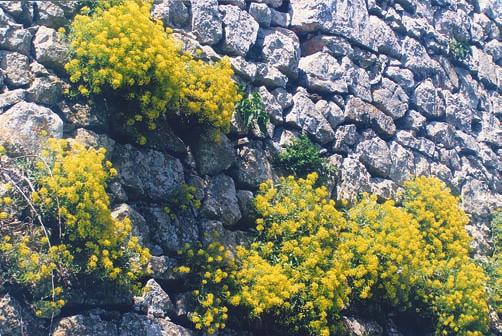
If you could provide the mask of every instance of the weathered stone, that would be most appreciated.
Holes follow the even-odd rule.
[[[242,216],[238,204],[234,182],[230,177],[223,174],[209,178],[209,184],[206,190],[206,196],[201,209],[201,214],[207,218],[212,219],[217,219],[222,221],[226,227],[231,227],[239,221]]]
[[[272,91],[272,93],[276,99],[278,104],[283,108],[281,109],[286,109],[292,106],[293,102],[292,95],[284,89],[282,88],[277,88]]]
[[[340,152],[347,153],[349,152],[351,147],[355,145],[359,141],[359,136],[357,132],[357,127],[352,124],[344,125],[337,128],[335,135],[335,140],[333,144],[332,150],[336,152]]]
[[[257,217],[257,213],[254,204],[254,196],[253,192],[246,190],[237,190],[237,196],[239,207],[242,217],[241,221],[246,225],[253,226],[254,223]]]
[[[251,47],[255,43],[258,33],[259,25],[251,15],[235,6],[229,5],[224,5],[219,7],[220,12],[222,13],[224,26],[224,39],[221,47],[223,51],[232,55],[245,56]]]
[[[184,27],[189,23],[190,19],[190,13],[188,8],[185,2],[176,0],[163,0],[159,3],[154,3],[152,10],[152,16],[154,19],[158,19],[162,20],[165,26]]]
[[[158,207],[147,207],[142,209],[142,212],[150,228],[150,234],[152,242],[159,245],[164,251],[164,253],[175,253],[182,248],[185,243],[193,244],[199,237],[199,231],[196,222],[189,210],[184,211],[178,216],[166,213],[165,209]]]
[[[482,82],[491,87],[499,87],[502,80],[502,69],[494,63],[492,57],[479,49],[475,47],[471,47],[472,56],[469,59],[470,67],[475,71],[476,71],[479,78]]]
[[[250,4],[249,10],[249,14],[254,17],[255,20],[263,27],[269,27],[271,22],[272,16],[271,9],[266,4],[256,3],[255,4],[254,2]]]
[[[397,142],[392,141],[389,146],[390,156],[391,166],[390,164],[389,176],[392,180],[399,184],[401,184],[405,181],[412,177],[415,169],[413,153],[407,150]]]
[[[376,106],[384,112],[395,120],[400,118],[404,116],[408,108],[408,98],[407,94],[403,91],[401,87],[390,80],[383,77],[381,84],[373,92],[373,100]]]
[[[79,315],[65,317],[59,320],[55,325],[51,336],[69,336],[73,335],[90,336],[117,336],[119,335],[115,321],[109,319],[103,310],[91,310]]]
[[[277,8],[281,6],[283,2],[283,0],[255,0],[255,2],[262,3],[266,4],[274,8]]]
[[[174,269],[179,266],[177,261],[175,258],[166,256],[152,256],[150,260],[149,265],[152,270],[152,277],[156,279],[165,281],[172,280],[178,280],[181,278],[182,274]]]
[[[49,109],[32,103],[20,102],[12,107],[4,113],[0,115],[0,143],[5,143],[16,152],[33,154],[38,152],[44,145],[48,137],[61,138],[63,134],[63,123],[59,116]]]
[[[445,116],[445,103],[440,91],[435,88],[431,80],[426,80],[419,85],[415,90],[412,96],[412,101],[419,111],[425,115],[432,118],[439,118]]]
[[[499,64],[502,59],[502,42],[501,42],[497,40],[492,40],[490,41],[484,45],[484,52],[492,56],[494,62]]]
[[[349,64],[349,68],[346,73],[345,78],[349,86],[349,91],[351,94],[364,100],[370,102],[372,101],[371,87],[370,83],[370,79],[367,71],[358,67],[351,62],[347,57],[344,57],[342,63]]]
[[[417,75],[421,77],[425,77],[439,73],[441,68],[439,64],[435,61],[428,55],[426,50],[419,42],[414,39],[409,37],[405,37],[402,44],[402,62],[404,66],[412,71]]]
[[[294,78],[297,76],[300,54],[300,44],[299,39],[295,33],[289,30],[282,28],[272,28],[270,29],[260,29],[257,45],[261,50],[265,61],[278,69],[289,77]]]
[[[256,64],[248,62],[243,58],[243,57],[240,56],[236,57],[232,57],[231,56],[230,61],[236,73],[243,78],[252,82],[254,81],[256,76],[257,68]]]
[[[338,105],[333,102],[329,102],[324,100],[320,100],[315,104],[315,108],[324,116],[334,130],[341,124],[345,121],[345,116],[343,111]]]
[[[0,3],[0,7],[4,9],[4,11],[11,15],[16,21],[28,26],[31,25],[33,18],[33,7],[30,3],[22,1],[5,1]]]
[[[149,239],[150,233],[149,227],[144,217],[137,211],[129,205],[124,203],[125,204],[121,204],[114,208],[111,214],[113,218],[121,221],[127,218],[131,221],[132,227],[132,232],[135,236],[139,238],[143,245],[150,245]]]
[[[435,12],[435,26],[437,31],[442,34],[450,38],[453,38],[459,41],[469,41],[470,37],[470,30],[471,22],[470,18],[464,11],[459,9],[455,10],[444,9],[444,10],[441,9]]]
[[[325,51],[336,57],[341,57],[353,54],[353,49],[349,42],[345,38],[338,36],[334,36],[316,35],[302,43],[301,48],[301,52],[302,56],[308,56],[316,53]]]
[[[196,143],[193,147],[193,152],[198,171],[202,175],[215,175],[230,168],[236,162],[236,155],[232,144],[226,135],[220,132],[217,136],[210,133],[204,133],[196,139]]]
[[[399,57],[401,54],[401,46],[396,36],[390,27],[386,23],[376,16],[370,15],[367,28],[361,32],[361,36],[359,40],[373,50],[380,53],[387,54],[394,57]]]
[[[65,13],[62,7],[61,7],[55,2],[46,1],[42,2],[36,2],[37,9],[36,12],[38,13],[36,22],[37,24],[53,28],[58,28],[67,25],[70,21],[65,17]]]
[[[374,321],[368,321],[360,319],[353,317],[343,317],[343,324],[347,329],[348,335],[353,336],[379,336],[383,335],[383,328]]]
[[[442,122],[430,122],[426,127],[426,132],[429,139],[433,141],[437,144],[441,144],[447,149],[452,149],[455,145],[454,137],[455,133],[455,129],[450,125],[446,123]]]
[[[264,85],[268,88],[275,88],[280,87],[285,88],[288,81],[288,77],[282,73],[277,69],[271,65],[264,63],[258,63],[257,65],[256,80],[256,84],[260,85]]]
[[[342,165],[339,169],[339,183],[337,187],[337,199],[353,199],[363,192],[371,192],[370,181],[370,175],[363,164],[356,158],[349,157],[344,160]]]
[[[385,141],[377,137],[370,140],[362,141],[357,147],[357,151],[359,152],[361,161],[366,167],[369,172],[373,175],[383,177],[388,177],[389,175],[391,163],[389,159],[390,155],[389,149]]]
[[[412,130],[416,132],[420,131],[425,125],[427,121],[427,119],[422,115],[418,112],[414,110],[409,110],[407,114],[401,119],[401,123],[400,125],[402,128]]]
[[[28,29],[23,29],[21,25],[6,25],[2,24],[0,28],[0,49],[4,49],[9,51],[18,52],[25,55],[30,55],[32,35]]]
[[[30,73],[29,60],[27,56],[21,54],[16,52],[0,51],[0,67],[3,71],[5,76],[4,82],[10,87],[15,88],[25,86],[31,82],[33,78],[32,74]]]
[[[54,68],[59,70],[63,70],[68,58],[68,47],[58,35],[58,33],[53,29],[42,26],[38,29],[33,42],[34,48],[37,61],[49,68]]]
[[[273,94],[268,91],[266,87],[260,87],[258,90],[266,111],[270,118],[273,123],[283,123],[283,108],[277,99]]]
[[[123,146],[116,145],[112,161],[119,172],[119,179],[130,199],[147,199],[165,202],[168,198],[183,182],[183,169],[180,161],[170,155],[153,150],[145,149],[137,149],[128,144]]]
[[[96,149],[101,148],[106,149],[105,158],[108,160],[110,160],[113,154],[114,148],[116,142],[105,134],[98,134],[92,131],[82,128],[78,128],[75,133],[74,139],[87,147],[91,147]]]
[[[320,144],[325,144],[333,140],[335,136],[335,134],[330,124],[323,114],[323,111],[318,110],[315,104],[310,100],[305,91],[299,90],[293,97],[294,104],[290,112],[286,115],[285,119],[286,123],[299,128],[306,132],[316,139]]]
[[[6,294],[0,297],[0,334],[3,336],[10,336],[25,335],[36,336],[43,335],[41,326],[29,312],[26,308],[22,307],[20,303],[9,294]]]
[[[336,59],[327,53],[323,52],[319,52],[306,57],[302,57],[299,62],[300,76],[300,80],[305,86],[311,90],[324,93],[344,93],[348,92],[348,88],[347,83],[344,77],[345,71],[345,67],[338,63]]]
[[[149,279],[142,290],[143,292],[141,296],[134,297],[134,309],[150,318],[164,318],[169,314],[174,312],[175,308],[173,303],[168,295],[162,288],[154,279]]]
[[[54,76],[50,76],[48,77],[43,77],[35,78],[30,87],[26,91],[26,101],[32,102],[43,105],[50,106],[54,106],[60,101],[64,93],[62,81],[58,77]]]
[[[0,95],[0,114],[12,106],[24,100],[26,95],[26,91],[23,89],[15,89],[17,90],[8,91],[1,94]]]
[[[378,134],[384,138],[392,137],[396,132],[396,127],[391,117],[387,116],[381,111],[372,105],[367,103],[356,97],[351,97],[345,107],[345,117],[350,121],[372,127]]]
[[[259,184],[273,177],[272,167],[265,152],[258,141],[238,150],[238,160],[237,169],[233,172],[236,179],[236,183],[238,188],[255,190],[254,189],[258,188]]]
[[[409,148],[413,149],[425,155],[430,158],[434,158],[436,155],[435,143],[431,141],[422,137],[417,138],[410,132],[401,130],[396,133],[396,141],[403,146]]]
[[[210,0],[204,1],[194,0],[190,0],[192,13],[192,31],[197,37],[198,41],[204,44],[213,45],[219,42],[223,36],[223,30],[222,26],[221,15],[218,9],[218,4],[217,0]]]
[[[191,336],[196,335],[189,330],[176,324],[166,319],[158,318],[152,318],[147,316],[130,313],[125,313],[122,317],[119,327],[119,335],[122,336],[152,335],[165,336]]]

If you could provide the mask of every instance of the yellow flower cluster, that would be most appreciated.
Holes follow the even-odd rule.
[[[100,281],[111,281],[126,289],[135,290],[139,288],[139,278],[147,272],[150,255],[149,250],[141,246],[138,237],[132,235],[132,225],[130,219],[117,220],[112,218],[109,198],[106,192],[106,181],[118,173],[109,162],[105,161],[105,150],[87,148],[77,142],[64,140],[49,139],[46,148],[38,159],[32,163],[34,180],[30,183],[36,187],[31,196],[33,216],[40,219],[24,229],[15,231],[9,236],[5,236],[0,245],[0,251],[7,258],[14,281],[30,287],[35,297],[39,299],[36,312],[40,316],[49,316],[64,305],[64,288],[71,287],[75,280],[81,275],[94,277]],[[4,197],[1,202],[3,206],[13,204],[11,197]],[[22,197],[18,197],[21,203]]]
[[[82,95],[97,94],[109,89],[117,90],[122,95],[138,104],[139,112],[125,116],[128,124],[142,123],[152,130],[156,128],[156,120],[165,114],[166,110],[196,116],[199,121],[208,123],[225,130],[229,128],[232,115],[235,105],[240,98],[237,86],[232,79],[233,72],[227,59],[213,65],[205,63],[181,52],[179,43],[170,34],[170,30],[164,28],[160,21],[153,22],[150,18],[151,3],[146,1],[126,1],[105,10],[99,8],[92,16],[76,15],[71,27],[71,40],[72,56],[66,67],[72,82],[79,83],[79,90]]]

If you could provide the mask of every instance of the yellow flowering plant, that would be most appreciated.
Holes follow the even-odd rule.
[[[136,108],[126,110],[123,117],[128,126],[139,124],[145,126],[150,130],[156,129],[159,118],[165,117],[167,111],[188,116],[194,116],[198,121],[228,130],[234,108],[240,97],[237,86],[232,79],[233,72],[229,60],[225,58],[214,64],[205,63],[181,51],[181,44],[171,34],[171,30],[164,28],[161,21],[151,21],[150,16],[151,1],[126,1],[104,9],[100,8],[91,15],[77,15],[72,23],[70,36],[71,56],[65,67],[70,76],[70,81],[77,84],[79,92],[83,95],[97,94],[114,92],[136,104]],[[138,141],[145,143],[145,138],[139,135]]]
[[[26,174],[13,179],[11,192],[17,203],[23,203],[35,220],[28,225],[15,215],[18,211],[11,211],[2,221],[1,229],[7,231],[0,245],[0,251],[4,259],[10,266],[12,278],[18,283],[28,286],[38,300],[35,304],[37,316],[49,316],[53,314],[65,304],[64,297],[69,294],[67,290],[78,288],[82,279],[95,279],[95,283],[112,282],[122,288],[135,291],[140,288],[139,279],[148,272],[149,251],[140,245],[138,237],[131,234],[132,228],[131,221],[127,218],[120,220],[112,218],[109,198],[106,192],[106,181],[117,173],[110,162],[105,161],[105,150],[88,148],[74,141],[49,139],[47,147],[37,159],[31,159],[25,164]],[[3,206],[13,201],[8,198],[3,200]]]

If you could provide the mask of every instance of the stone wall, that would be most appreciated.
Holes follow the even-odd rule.
[[[77,308],[57,323],[53,335],[106,335],[188,335],[193,332],[170,321],[186,326],[186,294],[172,268],[177,263],[176,252],[184,243],[210,239],[212,233],[218,233],[225,244],[232,246],[249,238],[248,229],[253,221],[252,196],[261,182],[281,174],[274,166],[274,157],[291,138],[306,133],[337,168],[337,181],[332,193],[338,198],[351,198],[363,191],[373,192],[384,198],[395,197],[404,181],[415,175],[435,175],[447,182],[455,193],[461,195],[464,207],[471,215],[470,231],[479,255],[490,250],[488,218],[495,208],[502,206],[502,41],[502,2],[486,0],[218,0],[156,0],[151,15],[172,27],[188,52],[201,48],[204,60],[216,60],[227,54],[235,68],[237,80],[260,93],[271,119],[265,135],[258,129],[244,129],[236,119],[229,135],[221,134],[219,142],[207,133],[194,138],[174,125],[160,127],[158,138],[152,139],[144,146],[139,146],[114,127],[113,112],[121,108],[101,98],[92,103],[66,100],[63,92],[69,85],[63,69],[67,48],[55,30],[68,24],[76,11],[76,1],[0,1],[0,140],[20,152],[37,150],[45,136],[74,137],[88,144],[107,147],[109,157],[119,171],[119,177],[109,185],[116,209],[114,215],[132,217],[137,232],[153,252],[154,280],[148,281],[155,295],[134,299],[99,293],[85,296],[73,305]],[[27,321],[35,336],[38,324],[15,298],[6,294],[0,301],[0,311],[8,312],[7,324],[0,318],[0,334],[18,335],[10,320]],[[203,202],[200,208],[181,209],[172,217],[162,211],[166,201],[185,182],[198,187],[195,196]],[[469,55],[465,60],[455,59],[448,48],[453,40],[468,45]],[[391,320],[387,326],[366,326],[388,334],[395,329]],[[365,329],[365,323],[345,318],[347,325]]]

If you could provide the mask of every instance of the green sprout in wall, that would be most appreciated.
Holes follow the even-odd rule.
[[[454,60],[459,61],[465,61],[469,55],[470,49],[469,50],[469,45],[467,42],[456,40],[458,39],[453,38],[449,40],[448,49],[449,54]]]
[[[270,120],[269,116],[265,110],[265,106],[259,93],[257,92],[252,92],[247,95],[243,94],[243,99],[237,104],[236,109],[237,112],[242,119],[246,128],[249,128],[253,126],[253,124],[257,124],[259,128],[262,133],[266,133],[266,127]]]

